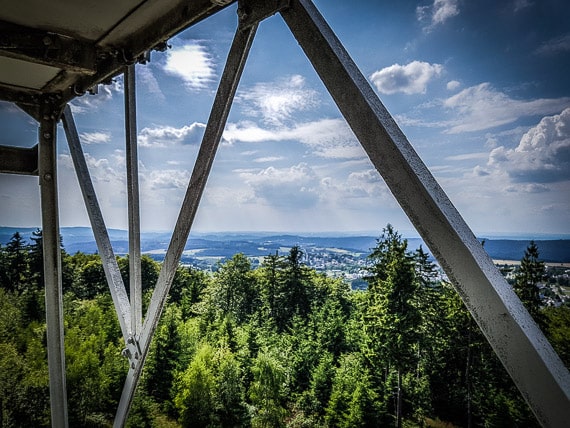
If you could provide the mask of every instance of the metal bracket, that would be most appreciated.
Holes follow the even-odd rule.
[[[239,26],[242,30],[248,28],[273,15],[283,10],[288,8],[290,4],[290,0],[240,0],[238,3],[238,8],[237,12],[239,21]]]
[[[142,359],[142,353],[139,342],[134,336],[129,336],[126,342],[126,347],[122,350],[122,355],[128,359],[130,363],[130,367],[134,370]]]

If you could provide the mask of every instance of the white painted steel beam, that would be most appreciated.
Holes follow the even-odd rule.
[[[63,113],[62,120],[71,155],[94,235],[112,297],[124,340],[127,341],[131,333],[131,324],[130,305],[123,281],[100,208],[85,159],[77,130],[70,107],[66,106]]]
[[[47,333],[47,346],[50,393],[51,421],[53,427],[68,427],[68,421],[64,342],[64,332],[63,309],[61,263],[57,176],[56,126],[59,114],[50,103],[42,103],[40,110],[41,116],[39,131],[39,176],[42,222],[42,235]]]
[[[114,423],[114,427],[123,427],[126,421],[134,395],[150,345],[151,340],[158,324],[163,309],[184,248],[188,238],[216,153],[248,54],[258,25],[253,25],[245,29],[238,29],[234,38],[222,76],[204,135],[187,190],[159,276],[149,307],[145,317],[141,336],[139,341],[141,354],[141,358],[137,364],[131,365],[124,387]]]
[[[135,64],[127,66],[124,74],[125,92],[125,117],[127,181],[129,240],[129,277],[130,287],[131,331],[135,341],[138,339],[142,326],[142,286],[141,263],[140,219],[138,163],[137,136],[136,109],[136,87]]]
[[[570,420],[570,375],[551,346],[442,189],[433,177],[321,15],[310,0],[291,0],[289,9],[281,11],[282,16],[319,75],[376,168],[382,176],[401,206],[448,275],[471,313],[541,424],[546,427],[566,427]]]

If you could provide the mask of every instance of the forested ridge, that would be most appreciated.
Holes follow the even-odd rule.
[[[388,225],[371,251],[367,291],[352,291],[341,278],[329,278],[304,265],[302,251],[295,246],[286,255],[270,254],[256,270],[242,253],[219,264],[214,274],[179,266],[148,358],[127,425],[133,427],[352,427],[404,426],[533,427],[536,420],[450,284],[438,279],[436,268],[422,249],[409,249],[406,240]],[[129,365],[121,353],[124,345],[98,254],[67,254],[62,247],[67,379],[70,427],[110,427]],[[0,419],[3,427],[49,427],[49,396],[40,230],[28,245],[17,232],[0,251]],[[538,260],[538,248],[528,246],[514,288],[568,367],[570,360],[570,307],[541,308],[537,285],[545,266]],[[147,304],[161,265],[144,255],[142,259],[143,290]],[[128,284],[128,258],[117,259],[124,279]]]

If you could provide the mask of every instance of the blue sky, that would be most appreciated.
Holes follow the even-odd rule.
[[[475,233],[570,234],[570,4],[561,0],[468,1],[464,0],[388,1],[320,0],[315,3],[412,144]],[[280,16],[273,16],[260,24],[195,223],[196,231],[379,232],[388,222],[407,234],[413,228],[364,153]],[[174,226],[237,21],[235,5],[171,39],[166,53],[153,52],[150,64],[137,66],[139,164],[143,230],[169,230]],[[72,107],[108,227],[127,228],[122,77],[110,85],[101,87],[97,96],[86,95],[74,101]],[[37,178],[0,175],[0,226],[36,226],[40,224]],[[61,226],[89,225],[61,127],[58,153]],[[37,125],[12,106],[1,103],[1,144],[34,145]]]

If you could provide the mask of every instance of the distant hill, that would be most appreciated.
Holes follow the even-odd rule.
[[[376,244],[377,236],[312,236],[260,233],[192,233],[184,250],[191,250],[195,255],[203,257],[229,257],[240,252],[251,257],[264,256],[278,252],[282,253],[296,244],[306,252],[312,249],[337,249],[367,255]],[[510,260],[520,260],[531,239],[504,239],[484,238],[485,242],[484,247],[493,259]],[[82,227],[61,228],[64,246],[67,252],[72,254],[76,252],[95,253],[97,249],[93,234],[90,228]],[[570,239],[535,239],[542,261],[558,263],[570,262]],[[141,248],[143,252],[152,253],[157,259],[167,249],[170,239],[170,233],[152,232],[141,233]],[[124,230],[111,229],[108,231],[116,254],[126,254],[128,250],[128,232]],[[4,245],[8,242],[15,232],[19,231],[28,240],[35,228],[18,228],[0,227],[0,243]],[[426,250],[427,247],[420,238],[408,238],[408,247],[413,250],[422,245]]]

